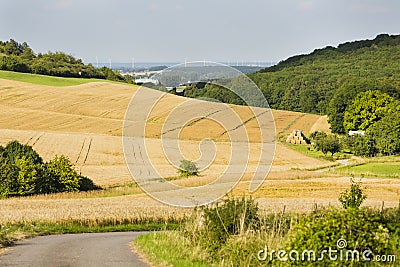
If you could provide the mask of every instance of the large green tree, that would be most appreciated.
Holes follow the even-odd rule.
[[[400,103],[392,97],[387,94],[377,90],[370,90],[368,91],[359,93],[355,98],[351,105],[348,106],[344,114],[344,127],[346,131],[355,130],[363,130],[367,131],[379,121],[387,114],[393,113],[400,108]]]
[[[383,117],[381,121],[373,126],[370,131],[371,134],[374,138],[376,143],[376,147],[379,152],[386,155],[396,154],[400,154],[400,110],[395,112],[387,115]]]

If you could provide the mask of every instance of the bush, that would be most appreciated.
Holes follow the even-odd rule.
[[[176,248],[176,239],[180,240],[185,248],[175,254],[173,258],[185,259],[186,265],[196,266],[200,258],[203,264],[210,266],[334,266],[386,266],[373,261],[370,265],[363,261],[363,252],[371,250],[371,254],[365,254],[369,259],[374,255],[395,255],[398,259],[400,243],[400,202],[398,209],[387,209],[381,212],[368,209],[321,209],[317,212],[296,215],[272,214],[265,216],[257,216],[257,206],[252,199],[226,199],[216,205],[201,208],[199,212],[195,212],[191,220],[187,220],[179,231],[173,234],[174,241],[165,240],[164,244],[152,247],[147,253],[151,254]],[[174,265],[169,253],[164,253],[161,257],[166,265]],[[290,255],[296,259],[296,253],[291,253],[292,249],[299,252],[299,261],[290,260]],[[361,253],[359,261],[351,261],[352,252],[357,260],[356,250]],[[315,251],[315,257],[320,259],[323,254],[323,260],[313,261],[313,254],[309,251]],[[302,254],[305,250],[305,261],[301,261]],[[282,262],[277,255],[288,259]],[[330,255],[338,259],[330,260]],[[388,266],[395,266],[392,261]],[[329,247],[333,250],[329,255]],[[349,258],[346,262],[346,252]],[[193,252],[187,255],[186,251]],[[342,254],[344,261],[340,260]],[[307,261],[310,254],[311,260]],[[285,251],[285,255],[279,254]]]
[[[56,157],[44,165],[46,179],[46,183],[40,183],[41,186],[37,189],[41,193],[67,192],[79,191],[80,181],[81,177],[74,169],[68,158],[64,156]]]
[[[341,251],[344,250],[344,258],[347,250],[357,250],[360,254],[360,261],[349,261],[347,262],[338,260],[334,261],[329,260],[327,252],[323,261],[318,261],[318,264],[324,266],[342,266],[350,263],[354,266],[364,266],[362,259],[362,253],[367,250],[370,250],[372,254],[366,256],[378,255],[382,255],[386,253],[393,253],[393,248],[390,242],[389,231],[385,224],[383,223],[379,212],[365,209],[360,210],[356,209],[339,210],[337,209],[332,209],[315,213],[308,216],[301,217],[298,224],[295,225],[290,232],[287,244],[285,250],[288,251],[294,250],[298,252],[300,261],[291,261],[289,257],[289,265],[310,265],[317,262],[312,258],[308,261],[308,254],[305,254],[305,261],[301,261],[302,252],[311,250],[316,252],[316,257],[319,258],[324,250],[329,251],[329,249]],[[334,253],[337,257],[340,253]],[[294,259],[298,255],[293,255]]]
[[[181,160],[181,163],[179,167],[178,172],[181,177],[186,177],[196,175],[200,174],[199,173],[199,171],[195,163],[189,160]]]
[[[339,195],[339,200],[343,207],[343,208],[347,209],[349,208],[358,209],[362,203],[366,198],[366,195],[364,194],[361,182],[355,182],[353,177],[352,179],[351,177],[351,183],[350,190],[346,190]]]
[[[12,141],[5,147],[0,147],[0,198],[16,196],[22,196],[38,194],[44,194],[60,192],[85,191],[99,189],[91,180],[78,174],[67,157],[64,156],[56,157],[50,161],[44,163],[42,159],[39,155],[32,147],[18,143],[17,141]]]
[[[228,198],[219,203],[218,203],[213,206],[204,207],[202,210],[204,214],[204,228],[202,233],[207,241],[205,244],[206,248],[212,253],[216,253],[221,246],[223,246],[230,236],[243,233],[249,229],[258,226],[259,222],[258,211],[258,205],[252,198],[248,199],[243,197],[242,199]]]

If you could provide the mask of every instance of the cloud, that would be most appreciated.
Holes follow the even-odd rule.
[[[392,11],[391,9],[386,6],[380,5],[362,4],[352,5],[352,10],[356,12],[362,13],[375,14],[384,14],[391,13]]]
[[[184,10],[184,6],[180,4],[177,4],[175,7],[176,10],[180,11]]]
[[[298,8],[301,10],[310,10],[314,9],[315,5],[313,1],[300,1],[298,5]]]
[[[71,0],[59,0],[54,3],[54,7],[57,9],[71,9],[74,5],[73,1]]]
[[[154,11],[160,8],[160,5],[157,3],[151,3],[148,7],[150,11]]]

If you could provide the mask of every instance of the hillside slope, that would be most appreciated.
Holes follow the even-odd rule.
[[[312,54],[295,56],[281,62],[275,66],[264,69],[257,73],[249,75],[263,92],[272,108],[319,114],[321,113],[329,115],[333,132],[343,133],[343,114],[346,108],[352,101],[357,93],[369,90],[380,90],[400,100],[400,41],[400,35],[391,35],[383,34],[378,36],[373,40],[354,41],[342,44],[336,48],[329,46],[323,49],[316,49]]]
[[[248,75],[257,85],[263,93],[271,108],[275,109],[309,113],[329,115],[332,131],[339,133],[344,133],[343,120],[343,114],[346,108],[353,100],[358,93],[368,90],[379,90],[389,94],[395,98],[400,99],[400,44],[400,35],[392,35],[383,34],[378,36],[373,40],[367,40],[350,42],[339,45],[337,48],[329,46],[322,49],[318,49],[307,55],[292,56],[276,65]],[[194,98],[203,97],[214,99],[222,102],[245,105],[244,101],[227,89],[207,83],[204,88],[189,86],[184,91],[185,96]],[[236,83],[233,79],[232,84]]]
[[[65,87],[53,87],[0,79],[0,143],[4,144],[11,140],[15,139],[33,146],[47,160],[57,154],[65,154],[71,159],[83,174],[92,178],[97,183],[101,185],[110,185],[132,182],[124,160],[121,138],[124,115],[130,100],[139,87],[99,82]],[[205,172],[204,176],[215,177],[226,161],[225,152],[229,151],[229,145],[221,127],[209,120],[204,120],[191,127],[182,128],[181,137],[183,144],[183,153],[193,158],[199,156],[198,141],[206,137],[212,138],[216,141],[220,151],[216,159],[216,166]],[[148,121],[146,136],[149,138],[149,149],[154,152],[153,162],[160,168],[162,174],[167,177],[176,176],[176,171],[162,155],[163,151],[159,138],[163,123],[172,110],[179,104],[187,100],[186,98],[165,94],[163,99],[154,107]],[[308,133],[313,127],[328,128],[326,118],[316,115],[273,110],[276,126],[276,133],[280,135],[287,134],[294,129],[301,129]],[[278,145],[274,164],[277,170],[288,170],[292,168],[305,168],[327,164],[318,160],[306,157],[299,153]],[[244,121],[249,121],[245,126],[254,150],[254,158],[249,159],[257,165],[256,153],[259,140],[258,126],[255,121],[248,120],[253,116],[250,112],[248,107],[240,106],[231,106]],[[219,105],[215,103],[204,102],[203,105]]]

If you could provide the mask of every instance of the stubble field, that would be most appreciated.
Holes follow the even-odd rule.
[[[86,218],[90,220],[128,218],[144,216],[182,216],[187,210],[176,209],[159,203],[144,194],[135,185],[125,186],[134,183],[125,162],[122,143],[123,119],[131,97],[137,92],[138,87],[99,82],[90,83],[68,87],[53,87],[0,79],[0,144],[5,145],[8,141],[16,140],[33,146],[45,160],[61,154],[68,156],[82,174],[91,178],[95,183],[107,189],[101,192],[65,194],[0,200],[0,223],[7,222],[43,220],[55,222],[70,219]],[[331,165],[331,162],[308,157],[287,147],[278,142],[271,172],[263,184],[253,195],[258,198],[262,209],[278,213],[285,206],[287,211],[305,211],[314,207],[314,203],[325,205],[337,205],[337,196],[350,183],[347,176],[309,170]],[[174,183],[184,186],[202,185],[216,179],[229,160],[230,146],[222,126],[210,120],[204,119],[194,124],[189,124],[180,131],[180,147],[185,156],[195,159],[200,156],[199,139],[210,138],[216,143],[217,151],[213,165],[198,176],[185,179],[175,179]],[[177,177],[176,169],[165,159],[160,138],[162,127],[168,115],[176,106],[184,102],[185,98],[167,95],[157,103],[148,117],[145,134],[151,161],[163,177]],[[246,171],[240,183],[233,190],[231,194],[238,195],[248,194],[247,190],[249,182],[259,161],[260,139],[257,123],[249,108],[241,106],[230,106],[241,118],[248,133],[251,151]],[[317,130],[325,130],[329,129],[326,117],[315,115],[273,110],[277,136],[285,136],[295,129],[300,129],[307,133]],[[379,206],[383,199],[386,206],[397,206],[400,189],[400,182],[396,179],[365,179],[369,198],[367,205]],[[205,102],[201,105],[219,105]],[[142,105],[146,105],[145,98]]]

